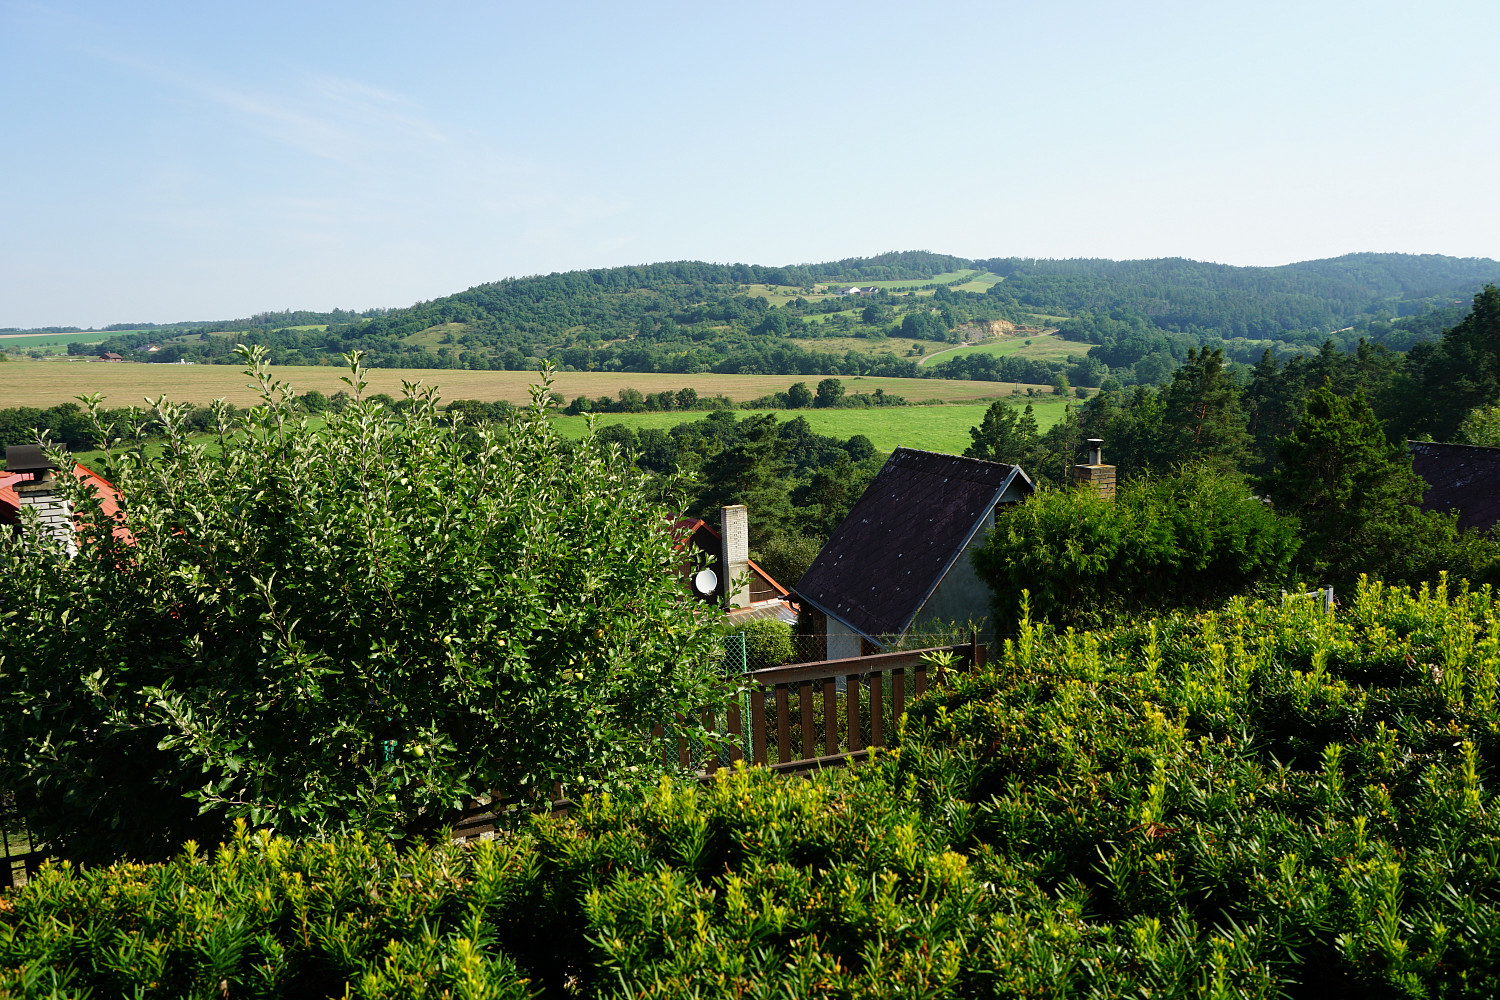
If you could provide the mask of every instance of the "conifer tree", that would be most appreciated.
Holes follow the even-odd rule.
[[[1240,399],[1240,387],[1229,371],[1221,349],[1210,350],[1205,347],[1200,350],[1189,350],[1186,363],[1174,373],[1171,383],[1163,390],[1163,459],[1172,464],[1203,460],[1227,471],[1235,471],[1243,465],[1249,451],[1250,440]]]
[[[1299,518],[1304,542],[1300,567],[1308,582],[1350,585],[1363,573],[1395,584],[1434,580],[1443,569],[1477,584],[1494,575],[1496,554],[1494,544],[1471,532],[1459,532],[1454,515],[1437,512],[1424,513],[1419,507],[1427,486],[1413,471],[1410,456],[1404,445],[1391,443],[1361,390],[1348,397],[1338,397],[1327,384],[1311,393],[1298,430],[1276,442],[1281,464],[1269,481],[1269,491],[1279,510]]]
[[[1003,400],[996,400],[987,410],[979,426],[970,428],[971,444],[963,453],[967,457],[1026,466],[1038,457],[1040,446],[1040,434],[1032,405],[1028,403],[1022,411]]]

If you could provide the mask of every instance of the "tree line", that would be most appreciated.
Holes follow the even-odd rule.
[[[1500,277],[1496,262],[1432,256],[1363,254],[1272,268],[1243,268],[1189,261],[1033,261],[1010,258],[976,261],[925,253],[901,253],[815,265],[775,267],[678,262],[508,279],[402,309],[322,316],[324,329],[299,328],[312,314],[266,314],[249,320],[122,333],[97,348],[70,344],[77,354],[109,349],[130,358],[160,362],[233,363],[236,344],[265,345],[273,365],[337,364],[343,352],[362,350],[371,366],[535,371],[548,361],[561,370],[953,378],[1096,387],[1164,384],[1190,351],[1208,345],[1237,365],[1254,366],[1265,353],[1281,363],[1331,340],[1336,349],[1355,349],[1361,339],[1400,351],[1433,341],[1466,314],[1466,302],[1482,281]],[[829,336],[949,344],[993,321],[1056,324],[1061,335],[1080,345],[1065,361],[970,354],[923,367],[893,351],[828,351],[818,345]],[[930,281],[947,269],[985,271],[1003,278],[980,293]],[[814,283],[834,289],[863,282],[869,296],[813,295]],[[776,307],[752,285],[777,286],[798,292]],[[867,282],[904,279],[914,285],[870,290]],[[141,353],[160,339],[156,353]]]
[[[1453,514],[1418,509],[1427,486],[1413,471],[1406,440],[1424,438],[1497,446],[1500,438],[1500,290],[1487,285],[1464,320],[1405,356],[1366,342],[1346,353],[1326,342],[1317,353],[1279,362],[1268,354],[1246,375],[1236,372],[1217,349],[1193,348],[1163,387],[1108,388],[1078,406],[1042,434],[1029,409],[996,402],[972,431],[968,455],[1019,464],[1044,484],[1066,485],[1088,438],[1101,438],[1123,482],[1120,505],[1095,511],[1092,525],[1112,524],[1088,571],[1071,569],[1054,578],[1057,608],[1125,607],[1149,594],[1152,574],[1111,560],[1136,558],[1176,537],[1186,540],[1171,558],[1153,554],[1177,602],[1213,600],[1223,587],[1191,584],[1209,552],[1236,557],[1240,570],[1210,574],[1222,584],[1243,589],[1292,577],[1349,588],[1362,573],[1392,583],[1414,584],[1447,570],[1474,583],[1500,583],[1500,548],[1489,535],[1459,530]],[[1040,501],[998,533],[987,570],[994,585],[1011,593],[1029,578],[1035,591],[1049,576],[1045,554],[1078,549],[1082,500],[1058,494]],[[1189,487],[1161,485],[1186,479],[1222,484],[1187,505],[1196,513],[1190,526],[1160,527]],[[1089,600],[1065,596],[1073,587],[1098,588]],[[1135,596],[1107,595],[1108,587],[1129,585]],[[1252,514],[1266,522],[1264,528],[1246,529]],[[1265,510],[1244,501],[1252,493],[1267,505]]]

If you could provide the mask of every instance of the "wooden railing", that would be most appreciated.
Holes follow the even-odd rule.
[[[711,737],[707,742],[680,736],[675,740],[678,766],[697,769],[700,780],[710,780],[719,768],[746,759],[780,773],[797,774],[864,761],[872,748],[885,748],[905,710],[908,698],[922,695],[931,685],[944,683],[944,677],[929,666],[928,656],[940,653],[954,654],[954,671],[983,668],[987,649],[973,632],[968,643],[833,660],[806,662],[755,670],[738,676],[743,697],[696,720]],[[495,827],[495,811],[508,808],[500,803],[472,810],[452,831],[457,839],[488,835]],[[567,812],[574,803],[560,785],[546,803],[510,807],[533,811]],[[657,739],[667,735],[663,726],[654,729]]]
[[[722,728],[708,714],[701,720],[706,730],[723,732],[728,750],[703,761],[702,774],[711,775],[720,765],[744,759],[779,772],[801,772],[829,766],[841,766],[867,758],[870,748],[884,748],[906,708],[907,699],[924,693],[941,676],[930,676],[929,655],[949,652],[957,658],[953,669],[966,670],[984,666],[985,646],[971,633],[970,642],[956,645],[771,667],[742,674],[748,705],[732,704],[722,714]],[[678,738],[678,763],[690,767],[694,756],[687,739]],[[747,711],[749,725],[745,728],[743,714]]]

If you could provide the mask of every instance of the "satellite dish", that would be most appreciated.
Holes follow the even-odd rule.
[[[714,592],[719,582],[714,570],[705,568],[693,576],[693,588],[701,595],[707,596]]]

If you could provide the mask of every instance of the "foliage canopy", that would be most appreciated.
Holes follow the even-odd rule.
[[[550,429],[546,385],[505,424],[469,428],[438,415],[434,391],[410,384],[394,413],[366,399],[357,362],[349,380],[356,399],[318,429],[299,417],[290,389],[272,379],[261,352],[245,353],[265,401],[235,421],[221,420],[214,454],[186,440],[180,408],[158,400],[154,414],[168,435],[159,458],[136,446],[113,450],[106,472],[124,498],[118,526],[66,476],[82,525],[76,558],[40,548],[35,536],[0,544],[0,787],[12,788],[36,833],[74,860],[164,857],[187,835],[216,840],[235,816],[289,833],[432,830],[480,795],[524,797],[562,782],[573,788],[607,785],[659,769],[650,727],[706,700],[716,629],[678,584],[681,556],[669,535],[670,513],[649,501],[645,476],[592,435],[571,445]]]
[[[995,621],[1003,631],[1015,627],[1017,602],[1023,590],[1028,590],[1037,617],[1059,625],[1089,626],[1144,612],[1217,605],[1231,595],[1252,593],[1286,580],[1298,545],[1294,523],[1255,499],[1239,477],[1199,464],[1162,477],[1143,476],[1122,485],[1113,500],[1090,488],[1042,489],[1023,502],[997,510],[995,528],[972,559],[977,572],[993,591]]]
[[[509,997],[540,989],[552,996],[672,998],[687,996],[1016,997],[1490,997],[1500,993],[1500,812],[1496,802],[1498,613],[1490,592],[1394,590],[1363,584],[1334,616],[1311,600],[1233,601],[1223,610],[1134,623],[1105,633],[1058,633],[1026,621],[983,670],[913,702],[897,749],[857,768],[794,781],[763,770],[723,771],[708,785],[667,780],[641,793],[586,797],[567,818],[542,817],[498,841],[394,851],[356,837],[309,845],[240,833],[217,852],[184,851],[166,865],[50,869],[0,907],[0,990],[17,996],[130,995],[138,990],[273,997],[348,995]]]

